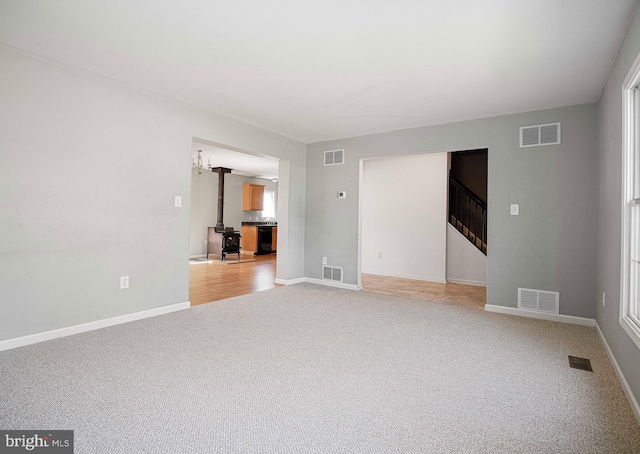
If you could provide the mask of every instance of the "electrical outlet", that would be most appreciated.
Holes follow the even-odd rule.
[[[128,289],[129,287],[129,276],[121,276],[120,279],[120,289]]]
[[[602,292],[602,306],[605,307],[605,292]]]
[[[323,265],[327,265],[327,257],[323,257],[322,259],[322,263]]]

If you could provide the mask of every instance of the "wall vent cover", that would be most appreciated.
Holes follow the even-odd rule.
[[[333,281],[342,282],[343,280],[343,268],[323,265],[322,276],[322,280],[329,280]]]
[[[324,151],[324,166],[344,164],[344,149],[338,149],[336,150]]]
[[[518,308],[523,309],[559,314],[559,293],[532,289],[518,288]]]
[[[561,143],[561,124],[560,122],[554,123],[520,127],[520,148],[528,147],[552,145]]]

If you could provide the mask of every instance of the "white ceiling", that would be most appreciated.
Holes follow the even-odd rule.
[[[18,48],[164,95],[183,100],[306,143],[318,141],[598,101],[637,0],[331,0],[220,1],[216,0],[1,0],[0,5],[0,43]]]

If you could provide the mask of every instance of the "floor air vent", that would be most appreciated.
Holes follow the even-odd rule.
[[[592,372],[593,370],[591,366],[590,361],[589,359],[571,356],[568,356],[569,360],[570,367],[578,369]]]
[[[561,123],[555,123],[520,127],[520,148],[526,147],[543,146],[557,144],[561,144]]]
[[[342,282],[343,278],[343,268],[323,265],[323,269],[322,278],[324,280],[329,280],[333,281]]]
[[[344,149],[340,149],[336,150],[324,151],[324,166],[344,164]]]
[[[522,309],[546,312],[558,314],[559,312],[559,292],[554,292],[530,289],[518,288],[518,308]]]

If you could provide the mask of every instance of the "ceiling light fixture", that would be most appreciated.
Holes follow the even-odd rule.
[[[203,150],[198,150],[198,154],[196,159],[195,157],[192,164],[192,168],[196,174],[201,175],[203,170],[207,170],[211,168],[210,160],[208,158],[208,166],[206,167],[203,166],[203,162],[201,154]]]
[[[202,173],[203,167],[202,157],[201,154],[202,150],[198,150],[198,154],[196,159],[195,157],[193,161],[192,167],[196,174],[200,175]]]

